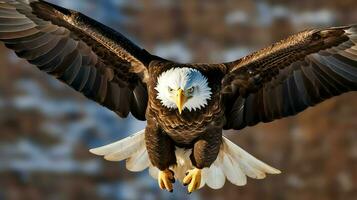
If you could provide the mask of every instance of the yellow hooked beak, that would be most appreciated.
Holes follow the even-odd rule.
[[[178,89],[180,90],[177,90],[176,97],[176,104],[179,112],[181,115],[183,107],[187,100],[186,96],[185,95],[183,90],[182,89]]]

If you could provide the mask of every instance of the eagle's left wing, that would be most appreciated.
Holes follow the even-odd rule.
[[[298,113],[327,99],[341,94],[348,91],[357,90],[357,24],[352,26],[331,28],[322,30],[310,30],[299,33],[290,37],[267,48],[234,62],[225,63],[229,70],[222,83],[222,93],[226,102],[226,112],[227,122],[224,129],[241,129],[247,126],[251,126],[261,122],[268,122]]]

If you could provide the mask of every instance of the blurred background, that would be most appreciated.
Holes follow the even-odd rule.
[[[294,200],[357,199],[357,93],[349,93],[325,102],[297,116],[245,129],[239,132],[228,131],[226,135],[250,153],[284,172],[280,175],[270,176],[263,180],[249,179],[246,187],[237,187],[227,182],[224,188],[220,190],[203,189],[191,195],[187,195],[185,188],[176,182],[174,194],[160,191],[155,180],[150,177],[147,171],[138,174],[127,171],[122,163],[109,162],[90,154],[87,149],[110,143],[144,128],[146,122],[138,122],[132,118],[120,119],[111,112],[86,99],[58,81],[46,75],[18,58],[1,44],[0,49],[0,200],[35,199],[118,199],[122,200],[141,199],[147,200],[162,199],[207,199],[211,200],[248,199],[290,199]],[[213,62],[232,61],[294,33],[308,28],[350,24],[357,23],[357,5],[355,0],[302,0],[298,1],[276,0],[179,0],[84,0],[80,1],[66,0],[51,0],[50,2],[79,11],[116,29],[152,53],[170,59],[181,62]]]

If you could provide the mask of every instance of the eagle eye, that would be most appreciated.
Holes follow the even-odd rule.
[[[192,94],[194,91],[194,87],[192,87],[187,90],[188,94]]]

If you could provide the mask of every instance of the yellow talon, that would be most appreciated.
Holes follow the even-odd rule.
[[[162,190],[166,190],[170,192],[174,191],[173,190],[173,184],[171,184],[175,182],[175,179],[174,174],[171,170],[167,169],[163,171],[159,171],[158,178],[158,183],[160,187]]]
[[[183,180],[183,184],[185,185],[188,185],[188,192],[191,193],[199,188],[201,183],[201,169],[193,168],[195,169],[189,170],[188,171],[186,176]]]

